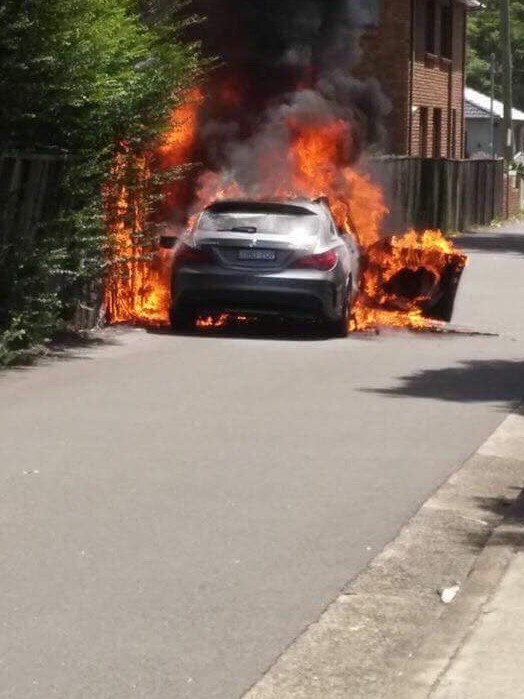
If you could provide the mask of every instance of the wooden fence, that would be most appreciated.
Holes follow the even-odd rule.
[[[67,160],[64,156],[57,155],[4,153],[0,155],[0,248],[15,240],[23,239],[29,243],[33,240],[39,225],[55,216],[62,204],[60,191]]]
[[[64,178],[71,159],[65,156],[50,154],[0,153],[0,262],[3,254],[10,246],[19,246],[25,251],[33,248],[43,225],[56,219],[57,215],[69,208],[68,202],[64,200]],[[78,302],[74,314],[74,323],[77,328],[92,328],[96,322],[100,303],[99,285],[86,283],[80,294],[83,300]]]
[[[385,233],[398,233],[410,228],[439,228],[446,232],[463,230],[473,226],[489,224],[494,218],[503,216],[504,167],[501,160],[472,160],[466,161],[384,156],[369,160],[368,166],[373,178],[383,186],[390,212],[385,225]],[[68,205],[61,198],[61,184],[68,165],[68,158],[58,155],[0,153],[0,256],[7,246],[21,241],[31,247],[41,224],[51,220]],[[76,318],[78,327],[91,327],[96,320],[99,288],[85,288],[86,304],[79,303]]]
[[[473,226],[488,225],[493,219],[503,217],[504,169],[502,160],[452,160],[386,156],[371,159],[367,164],[373,178],[383,186],[390,211],[386,224],[386,233],[399,232],[411,227],[420,228],[439,228],[446,232],[461,231]],[[60,185],[67,162],[66,158],[58,155],[20,154],[2,154],[0,158],[0,246],[21,237],[28,241],[32,240],[39,224],[51,218],[63,204],[60,198]]]
[[[440,229],[447,233],[464,230],[476,226],[487,225],[496,218],[503,218],[504,178],[503,160],[455,160],[384,156],[369,160],[369,167],[374,179],[383,186],[390,211],[385,227],[388,233],[402,231],[412,227],[419,229]]]

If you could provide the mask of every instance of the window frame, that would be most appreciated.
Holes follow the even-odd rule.
[[[429,126],[429,107],[425,106],[421,106],[419,110],[419,153],[421,158],[427,158],[429,150],[428,146]]]
[[[451,61],[453,58],[454,33],[453,28],[454,8],[450,2],[444,2],[440,1],[440,51],[439,55],[443,58]]]
[[[437,46],[437,41],[439,37],[438,27],[439,13],[439,4],[438,0],[426,0],[426,5],[425,10],[426,14],[425,19],[425,49],[426,53],[436,56],[438,55],[439,46]]]
[[[424,39],[425,53],[430,56],[438,57],[446,61],[453,61],[454,36],[453,23],[454,15],[454,8],[451,0],[426,0],[425,9],[425,16]]]
[[[433,107],[433,118],[432,125],[433,129],[432,148],[433,158],[437,159],[442,157],[442,140],[443,118],[443,109],[439,107]]]

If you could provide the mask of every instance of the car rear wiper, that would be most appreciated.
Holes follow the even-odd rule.
[[[219,228],[217,232],[236,232],[251,233],[255,233],[257,232],[257,228],[253,226],[238,226],[236,227],[235,227],[220,229]]]

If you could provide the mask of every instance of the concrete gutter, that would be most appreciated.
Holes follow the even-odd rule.
[[[424,641],[412,662],[407,663],[404,673],[405,679],[398,683],[391,695],[391,699],[425,699],[430,696],[441,697],[450,689],[449,673],[460,651],[467,643],[477,621],[498,589],[515,557],[515,548],[524,546],[524,494],[522,491],[508,510],[502,522],[494,531],[478,558],[456,603],[445,610],[438,623]],[[524,462],[524,411],[509,417],[478,452],[485,456]],[[482,673],[490,672],[490,668],[477,667],[475,672],[477,681]],[[491,658],[503,650],[497,643],[490,651]],[[456,697],[463,696],[455,686],[450,696]],[[469,681],[468,699],[476,697]],[[515,657],[516,668],[520,668],[521,658]],[[487,695],[493,699],[492,689],[486,687]],[[513,696],[498,692],[496,696]]]
[[[316,623],[309,627],[276,662],[263,678],[245,695],[245,699],[380,699],[420,699],[427,697],[449,665],[487,600],[502,579],[513,552],[501,543],[508,520],[503,524],[524,487],[524,415],[522,411],[507,418],[487,442],[423,506],[397,537],[356,580],[350,583]],[[450,605],[444,605],[437,591],[456,584],[461,588],[456,598]]]
[[[500,581],[489,596],[456,653],[450,660],[446,669],[432,688],[429,695],[433,699],[505,699],[521,695],[520,689],[524,684],[524,665],[522,661],[522,650],[524,643],[524,499],[521,499],[511,516],[497,532],[493,546],[504,546],[506,554],[515,545],[506,570]]]

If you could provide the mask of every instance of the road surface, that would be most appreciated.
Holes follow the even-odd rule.
[[[186,699],[235,699],[241,696],[339,592],[392,538],[435,489],[489,436],[524,393],[524,232],[496,237],[494,233],[467,240],[472,252],[456,308],[455,323],[499,335],[437,335],[388,332],[330,341],[284,337],[183,337],[132,330],[117,333],[111,345],[70,351],[66,358],[0,375],[1,578],[0,699]]]

